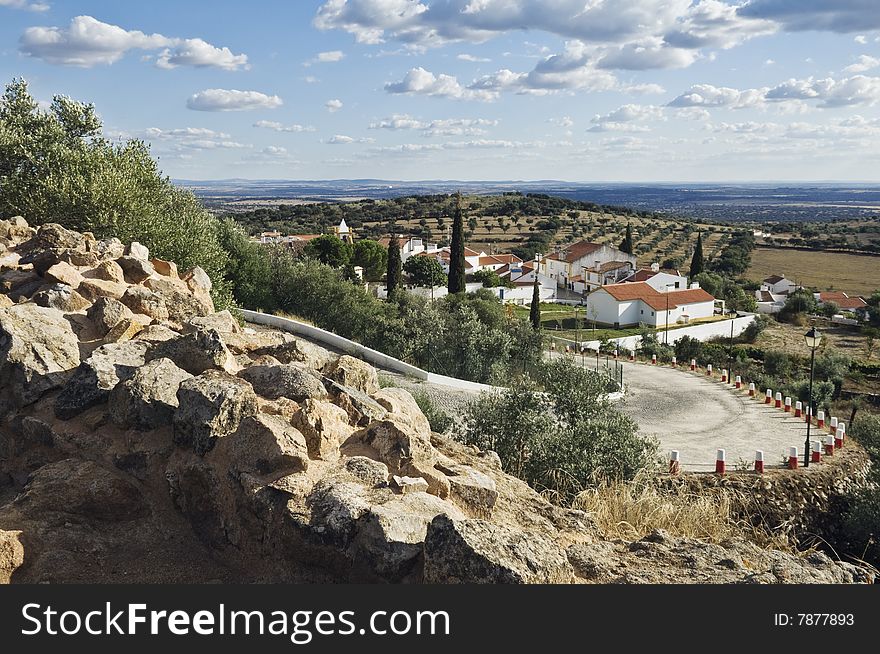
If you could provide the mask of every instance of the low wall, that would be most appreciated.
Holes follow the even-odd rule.
[[[441,386],[476,392],[485,392],[498,390],[492,386],[431,373],[328,331],[292,319],[241,309],[242,316],[250,323],[276,328],[328,346],[366,361],[376,366]]]
[[[679,339],[686,336],[702,341],[715,337],[731,337],[731,320],[724,320],[670,329],[668,333],[668,342],[671,346]],[[739,336],[756,318],[756,314],[747,314],[733,319],[733,337]],[[635,335],[610,340],[611,342],[630,350],[636,349],[641,342],[641,335]],[[580,347],[585,347],[594,350],[599,348],[600,341],[596,340],[580,341]],[[572,340],[553,336],[552,332],[548,331],[547,335],[555,341],[575,344]],[[664,343],[664,330],[657,330],[656,333],[659,341]]]

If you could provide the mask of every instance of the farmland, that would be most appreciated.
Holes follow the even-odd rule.
[[[880,287],[880,257],[848,254],[844,253],[767,248],[758,247],[752,253],[752,263],[747,273],[748,278],[758,281],[772,274],[784,275],[789,279],[799,284],[823,290],[840,290],[851,294],[868,295]]]

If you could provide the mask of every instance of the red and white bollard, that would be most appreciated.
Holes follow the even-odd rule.
[[[811,463],[821,463],[821,445],[820,441],[811,441]]]
[[[735,388],[739,390],[742,386],[742,383],[741,376],[737,375],[735,378]]]
[[[775,396],[775,408],[782,408],[782,404],[783,400],[781,392],[777,392]]]
[[[810,406],[806,406],[804,414],[806,424],[807,423],[811,422],[812,414],[812,407]]]
[[[632,362],[636,361],[635,360],[635,352],[631,350],[629,360]]]
[[[614,359],[617,359],[619,354],[618,350],[616,349],[615,348],[613,355]]]
[[[749,383],[748,393],[750,397],[754,397],[756,393],[756,388],[754,383]]]
[[[824,428],[825,426],[825,414],[823,410],[819,410],[817,413],[817,427],[820,428]]]
[[[679,450],[673,450],[670,452],[669,467],[669,474],[673,475],[677,475],[680,473],[680,469]]]
[[[755,456],[755,461],[754,468],[757,473],[762,474],[764,471],[764,452],[761,450],[757,450]]]
[[[672,359],[671,364],[673,367],[677,367],[677,358],[676,356],[672,356]]]
[[[795,411],[794,415],[797,419],[798,418],[802,417],[802,411],[803,405],[802,403],[799,399],[795,404]]]
[[[773,394],[772,389],[768,388],[765,393],[765,404],[770,404],[772,400]]]
[[[723,383],[727,383],[727,378],[728,372],[726,369],[722,369],[722,373],[721,382]]]
[[[844,447],[844,432],[842,429],[838,428],[835,433],[834,437],[834,441],[835,447],[839,449]]]
[[[798,447],[792,446],[789,451],[788,464],[789,469],[798,469]]]
[[[833,456],[835,447],[835,437],[830,435],[825,437],[824,455],[829,456]]]
[[[690,369],[691,371],[695,371],[696,369],[696,360],[694,359],[692,359],[690,365]]]
[[[715,471],[716,474],[724,474],[726,467],[725,463],[726,457],[726,453],[724,449],[718,449],[716,454]]]
[[[786,397],[784,403],[784,411],[788,413],[789,412],[791,412],[792,405],[792,401],[791,397]]]
[[[838,424],[838,428],[841,432],[841,440],[842,444],[845,440],[846,436],[846,425],[843,421]]]
[[[711,377],[713,369],[712,364],[708,364],[706,368],[706,374]]]
[[[656,354],[652,354],[652,358],[651,361],[652,365],[656,365],[657,363],[657,356]]]
[[[836,417],[831,417],[830,419],[830,423],[829,428],[832,433],[836,433],[836,432],[838,428],[838,418]]]

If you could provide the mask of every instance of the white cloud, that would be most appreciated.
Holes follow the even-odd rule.
[[[0,7],[7,7],[15,9],[22,9],[37,12],[44,12],[50,10],[50,4],[42,2],[32,2],[28,0],[0,0]]]
[[[271,96],[255,91],[249,91],[218,89],[209,89],[196,93],[187,100],[187,107],[192,110],[215,112],[240,111],[263,109],[275,109],[283,104],[282,99],[276,95]]]
[[[790,99],[799,100],[817,100],[819,108],[829,108],[860,105],[874,105],[880,101],[880,77],[872,77],[861,75],[854,76],[836,80],[832,78],[816,79],[811,77],[806,79],[790,79],[769,90],[766,94],[767,100],[782,101]]]
[[[878,58],[866,55],[860,55],[858,58],[856,63],[850,65],[843,69],[843,72],[848,73],[860,73],[880,66],[880,58]]]
[[[298,133],[307,132],[314,132],[315,128],[312,126],[306,126],[298,124],[285,125],[279,122],[265,120],[261,120],[254,123],[253,127],[268,129],[278,132]]]
[[[568,129],[574,125],[573,119],[569,116],[564,116],[560,118],[552,118],[548,119],[548,122],[563,128]]]
[[[880,4],[871,0],[750,0],[737,8],[737,15],[741,17],[771,20],[780,24],[788,31],[829,31],[843,33],[880,29]]]
[[[764,90],[754,89],[749,89],[742,91],[727,87],[717,87],[707,84],[698,84],[691,87],[689,91],[678,96],[667,104],[671,107],[681,108],[690,107],[720,107],[743,108],[759,106],[764,101]]]
[[[84,67],[113,64],[131,50],[161,51],[157,58],[157,65],[164,68],[172,68],[181,65],[203,67],[215,67],[228,70],[236,70],[247,67],[247,55],[234,55],[228,48],[218,48],[200,39],[187,39],[171,38],[158,34],[146,34],[137,30],[130,31],[118,26],[102,22],[90,16],[76,16],[66,28],[52,27],[28,27],[20,38],[19,50],[26,55],[41,59],[51,64]]]
[[[439,119],[424,121],[405,114],[396,114],[388,118],[370,124],[369,129],[385,129],[397,131],[404,130],[416,130],[421,131],[423,136],[427,137],[442,136],[478,136],[486,134],[486,127],[496,126],[499,121],[479,118],[475,119]]]
[[[343,108],[343,102],[338,99],[332,99],[325,102],[325,107],[329,113],[333,113],[337,112]]]
[[[252,146],[232,140],[229,134],[205,128],[196,128],[192,127],[167,129],[151,127],[138,136],[149,142],[162,144],[161,149],[175,153],[194,151],[206,151],[222,149],[246,149]]]
[[[858,35],[854,37],[854,42],[855,42],[862,45],[867,44],[867,37],[864,35]]]
[[[345,58],[345,53],[339,50],[332,51],[327,51],[319,53],[313,58],[304,63],[305,66],[310,66],[314,64],[327,63],[336,63],[341,61]]]
[[[373,143],[375,139],[369,138],[355,138],[350,136],[337,134],[328,139],[326,143],[333,145],[344,145],[356,143]]]
[[[686,68],[699,58],[698,52],[690,49],[671,47],[664,42],[662,38],[650,38],[638,43],[627,44],[618,49],[610,51],[599,58],[596,64],[599,68],[610,69],[639,70]]]
[[[591,122],[595,124],[610,122],[627,122],[664,119],[663,111],[661,107],[650,105],[644,105],[628,104],[622,106],[607,114],[594,116]]]
[[[465,53],[457,55],[456,59],[463,61],[474,63],[487,63],[491,62],[491,59],[477,56]]]
[[[263,154],[275,157],[280,157],[287,156],[288,152],[286,148],[278,146],[268,146],[261,151]]]
[[[587,131],[596,133],[609,132],[647,132],[651,129],[645,125],[641,125],[625,122],[604,121],[590,127]]]
[[[320,80],[317,77],[309,75],[304,77],[303,80],[304,81],[309,84],[314,84],[319,83]]]
[[[497,92],[462,87],[456,77],[444,74],[435,75],[431,72],[421,67],[417,67],[408,71],[402,80],[386,84],[384,88],[388,93],[397,94],[410,94],[459,99],[468,99],[491,100],[497,97]]]

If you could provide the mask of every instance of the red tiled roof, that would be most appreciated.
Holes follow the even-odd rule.
[[[858,309],[867,306],[866,301],[860,297],[849,297],[846,293],[837,291],[832,291],[828,292],[820,292],[819,297],[820,303],[825,303],[832,302],[842,309]]]
[[[685,305],[714,301],[714,297],[702,289],[690,289],[661,293],[644,282],[632,282],[602,286],[601,290],[605,291],[618,301],[630,301],[639,300],[656,310],[666,310],[667,302],[670,309]]]
[[[547,257],[558,261],[564,261],[571,263],[578,260],[603,247],[603,244],[596,243],[585,241],[581,241],[571,245],[564,249],[564,255],[562,250],[558,250]]]
[[[773,275],[763,280],[766,283],[771,284],[775,284],[785,279],[785,276]]]

